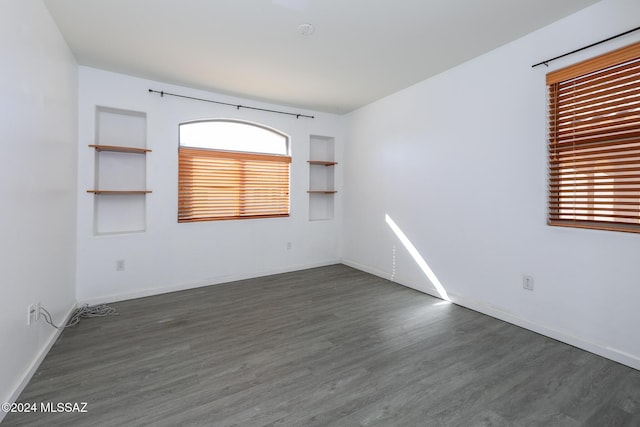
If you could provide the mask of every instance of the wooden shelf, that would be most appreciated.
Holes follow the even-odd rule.
[[[132,147],[114,146],[106,145],[90,144],[89,147],[94,148],[97,152],[104,151],[130,153],[145,154],[152,151],[151,149],[143,148]]]
[[[308,216],[310,221],[332,220],[334,216],[337,189],[336,174],[337,168],[333,167],[338,164],[335,160],[335,138],[326,136],[310,135],[309,140],[308,166],[309,178],[307,190],[309,207]]]
[[[308,163],[312,165],[332,166],[339,164],[336,162],[330,161],[312,160],[308,160]]]
[[[92,193],[98,195],[134,195],[147,194],[153,192],[150,190],[87,190],[88,193]]]
[[[152,151],[152,150],[145,148],[118,146],[94,144],[89,144],[89,147],[94,148],[98,152],[116,152],[121,153],[144,154]],[[139,195],[151,193],[151,190],[97,190],[87,190],[88,193],[92,193],[98,195]]]

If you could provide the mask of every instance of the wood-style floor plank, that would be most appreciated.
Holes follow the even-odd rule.
[[[18,400],[23,402],[87,402],[88,413],[8,414],[2,425],[85,426],[457,426],[639,426],[640,414],[640,372],[562,343],[342,265],[331,266],[138,299],[112,304],[120,314],[109,318],[83,319],[80,324],[64,331]]]

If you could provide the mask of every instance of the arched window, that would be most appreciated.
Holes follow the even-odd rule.
[[[272,129],[246,122],[227,120],[209,120],[189,122],[180,124],[178,212],[178,222],[208,221],[216,220],[278,217],[289,216],[290,201],[289,197],[290,171],[289,138],[285,135]]]

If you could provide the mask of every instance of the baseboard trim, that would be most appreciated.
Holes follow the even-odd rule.
[[[341,259],[341,263],[353,268],[369,273],[374,275],[391,281],[391,275],[387,272],[378,268],[365,265],[359,263],[352,260],[346,259]]]
[[[54,329],[53,333],[51,334],[38,353],[23,376],[21,381],[17,385],[6,403],[14,403],[19,397],[24,390],[39,367],[63,331],[63,330]],[[64,317],[64,321],[59,324],[66,325],[76,308],[78,306],[74,303]],[[6,413],[0,410],[0,424],[6,415]]]
[[[463,307],[479,312],[551,338],[592,353],[625,365],[635,369],[640,370],[640,358],[602,343],[594,342],[573,334],[571,331],[563,330],[543,324],[531,321],[515,314],[473,299],[471,299],[455,294],[448,293],[452,302]]]
[[[594,342],[576,335],[569,331],[556,328],[521,317],[511,312],[475,299],[470,298],[454,293],[448,292],[451,301],[455,304],[501,320],[559,341],[625,365],[640,371],[640,357],[601,343]],[[342,263],[351,267],[380,277],[389,280],[390,274],[375,267],[368,266],[343,258]],[[406,280],[394,278],[393,282],[436,297],[440,298],[435,288],[414,285]]]
[[[79,304],[87,304],[91,305],[117,302],[184,290],[216,285],[266,276],[291,272],[337,264],[342,262],[338,259],[334,259],[308,264],[291,266],[278,269],[274,269],[245,274],[228,275],[215,277],[195,282],[188,282],[176,284],[169,284],[153,288],[148,288],[139,290],[132,292],[111,294],[93,297],[86,297],[78,296]]]

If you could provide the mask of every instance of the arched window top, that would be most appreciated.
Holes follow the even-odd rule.
[[[179,127],[180,146],[228,151],[255,153],[279,155],[289,155],[289,138],[284,134],[270,128],[247,122],[231,120],[214,119],[182,123]]]

